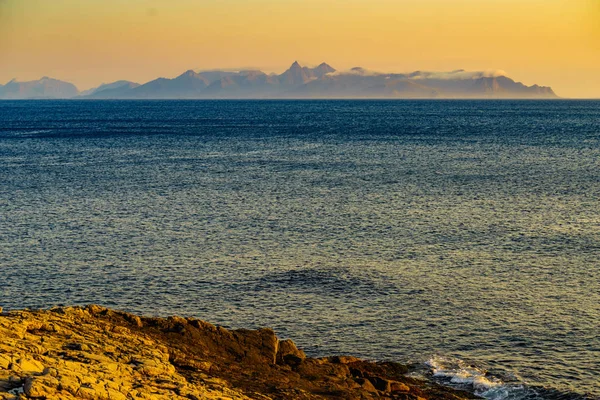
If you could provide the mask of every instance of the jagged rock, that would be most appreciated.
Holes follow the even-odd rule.
[[[357,379],[357,383],[359,383],[361,387],[361,388],[370,393],[374,393],[376,394],[379,392],[376,388],[372,383],[372,382],[367,379],[364,379],[361,378]]]
[[[286,364],[296,366],[300,364],[306,357],[305,353],[297,348],[293,341],[288,339],[279,341],[278,349],[276,357],[276,362],[279,364]]]
[[[89,305],[85,308],[90,314],[95,315],[102,313],[107,311],[107,309],[98,305],[92,304],[90,305]]]
[[[408,392],[410,391],[410,387],[407,385],[403,383],[394,381],[391,381],[390,384],[390,391],[393,392]]]
[[[82,351],[90,351],[90,347],[86,344],[78,343],[70,343],[65,346],[66,349]]]
[[[123,400],[132,398],[147,399],[224,399],[235,400],[258,399],[264,400],[363,399],[385,398],[415,400],[477,398],[472,395],[406,377],[407,367],[393,363],[373,363],[346,356],[316,359],[307,357],[291,340],[279,340],[271,329],[247,330],[229,330],[198,320],[178,317],[160,318],[146,318],[94,305],[84,307],[65,307],[44,311],[14,311],[0,315],[0,400],[47,399],[66,399]],[[12,394],[13,390],[22,391],[19,395]]]
[[[328,357],[328,360],[333,363],[346,364],[348,364],[356,362],[361,361],[359,358],[351,356],[335,356],[331,357]]]
[[[11,370],[17,373],[23,374],[40,373],[44,371],[44,365],[40,362],[34,359],[29,357],[31,356],[27,355],[22,358],[18,359],[11,364]]]
[[[58,380],[52,376],[46,375],[47,376],[31,377],[25,378],[24,393],[28,396],[34,398],[50,398],[55,395],[58,387]]]
[[[377,376],[373,376],[375,377],[369,377],[367,378],[373,385],[378,391],[386,392],[390,392],[390,382],[387,380]]]

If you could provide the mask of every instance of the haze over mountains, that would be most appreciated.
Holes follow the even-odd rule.
[[[0,99],[16,99],[39,98],[71,98],[79,95],[79,91],[73,84],[46,77],[44,77],[36,81],[19,82],[14,79],[10,81],[5,85],[0,85]]]
[[[337,71],[326,63],[310,69],[295,62],[282,74],[267,74],[258,70],[230,71],[187,71],[173,79],[159,78],[141,85],[130,81],[119,81],[81,92],[70,83],[45,77],[37,81],[23,82],[11,81],[4,86],[0,85],[0,99],[65,98],[94,99],[204,99],[265,98],[557,98],[552,88],[536,85],[528,86],[510,79],[501,72],[468,72],[463,70],[441,73],[416,71],[410,74],[373,72],[359,67],[346,71]]]

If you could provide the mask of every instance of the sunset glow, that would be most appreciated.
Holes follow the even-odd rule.
[[[461,68],[469,70],[502,69],[518,82],[551,86],[560,97],[600,97],[600,1],[594,0],[347,0],[196,0],[125,0],[0,0],[0,84],[12,79],[29,80],[49,76],[73,82],[81,89],[120,79],[126,79],[142,83],[160,76],[173,77],[188,69],[235,68],[259,68],[266,71],[282,72],[296,59],[309,65],[326,61],[339,70],[359,66],[375,70],[405,72],[415,70],[449,71]]]

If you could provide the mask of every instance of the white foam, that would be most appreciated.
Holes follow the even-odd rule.
[[[14,136],[26,136],[31,135],[44,134],[50,132],[52,132],[52,130],[47,129],[45,130],[41,130],[21,131],[9,131],[8,133]]]
[[[22,387],[15,388],[11,390],[8,391],[9,394],[18,395],[23,394],[24,392],[24,386],[20,386]]]
[[[436,356],[425,362],[431,369],[434,377],[449,379],[450,383],[466,387],[470,389],[476,394],[490,400],[500,400],[508,398],[510,390],[500,379],[488,375],[486,370],[465,363],[462,360]]]

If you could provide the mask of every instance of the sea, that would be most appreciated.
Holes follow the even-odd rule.
[[[343,354],[412,364],[414,376],[469,390],[491,400],[600,399],[600,101],[556,100],[385,100],[111,101],[0,101],[0,305],[9,310],[95,303],[144,315],[197,317],[229,328],[273,327],[281,338],[291,338],[311,356]]]

